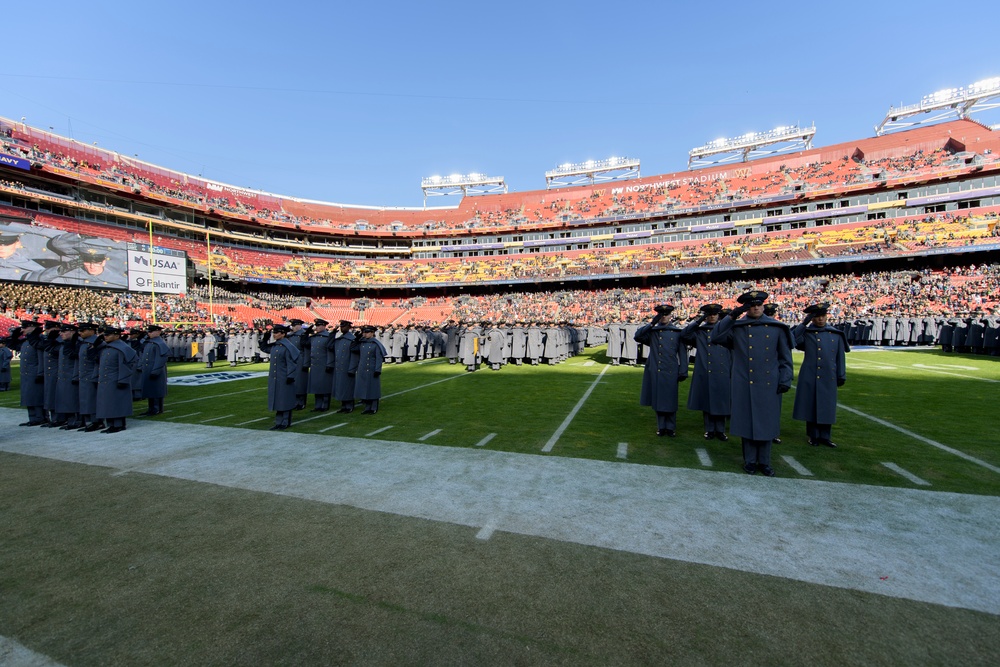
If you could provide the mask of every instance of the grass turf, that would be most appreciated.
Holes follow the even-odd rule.
[[[637,404],[642,368],[624,366],[605,368],[604,348],[595,348],[558,366],[508,366],[496,373],[485,368],[472,374],[441,359],[387,366],[382,376],[384,399],[379,413],[373,417],[296,411],[292,430],[313,434],[343,423],[327,435],[361,437],[388,426],[377,438],[470,448],[494,433],[486,449],[617,461],[618,443],[627,443],[629,463],[702,468],[696,449],[705,449],[715,469],[738,472],[743,461],[737,438],[726,442],[703,440],[702,415],[684,408],[690,383],[681,384],[677,438],[656,438],[654,412]],[[1000,433],[988,399],[1000,388],[1000,358],[925,351],[856,351],[848,355],[848,382],[839,392],[839,402],[1000,468]],[[805,442],[804,423],[791,419],[794,390],[783,401],[782,444],[773,447],[773,464],[780,476],[799,476],[780,456],[791,455],[818,480],[913,488],[914,483],[881,465],[890,461],[930,483],[932,490],[1000,496],[1000,474],[847,410],[839,410],[834,432],[837,449],[811,447]],[[165,405],[169,412],[154,419],[196,423],[213,418],[212,425],[267,429],[272,423],[266,410],[266,377],[202,386],[172,386]],[[591,385],[595,388],[549,454],[541,451]],[[201,363],[171,365],[171,376],[231,370],[222,366],[207,372]],[[16,384],[1,400],[0,405],[16,405]],[[240,371],[266,371],[266,364],[236,368]],[[795,353],[796,367],[802,355]]]
[[[137,473],[112,477],[111,470],[0,452],[0,592],[0,633],[69,665],[256,664],[740,664],[797,665],[991,664],[1000,650],[996,616],[759,575],[505,533],[483,542],[471,528]]]

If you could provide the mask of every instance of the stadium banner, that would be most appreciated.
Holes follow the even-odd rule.
[[[30,171],[31,167],[30,161],[25,159],[6,154],[0,153],[0,165],[17,168],[28,171]]]
[[[128,290],[147,293],[152,292],[174,294],[182,294],[186,292],[186,252],[154,246],[150,248],[149,244],[127,243]]]

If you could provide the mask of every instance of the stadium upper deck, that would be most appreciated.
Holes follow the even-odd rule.
[[[734,165],[673,173],[593,186],[467,197],[454,208],[394,208],[327,203],[244,189],[159,167],[9,120],[1,118],[2,152],[30,162],[32,172],[67,183],[85,185],[220,220],[244,223],[265,230],[279,230],[316,237],[452,238],[479,234],[583,227],[634,220],[680,219],[710,212],[758,208],[784,202],[805,202],[853,193],[892,189],[921,183],[959,179],[969,175],[1000,171],[1000,136],[974,120],[961,120]]]

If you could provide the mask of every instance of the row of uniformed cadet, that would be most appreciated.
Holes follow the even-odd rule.
[[[555,365],[581,353],[585,346],[599,343],[589,341],[593,328],[573,326],[567,322],[558,323],[518,323],[514,326],[501,322],[497,323],[487,320],[479,324],[451,322],[441,330],[446,336],[445,353],[451,364],[461,363],[469,373],[478,370],[481,365],[486,364],[493,370],[499,370],[505,365],[542,364]]]
[[[674,436],[678,403],[677,385],[688,377],[687,346],[696,349],[694,377],[686,406],[703,412],[706,439],[729,440],[725,432],[726,417],[730,417],[730,433],[741,438],[746,473],[775,476],[770,460],[771,444],[779,441],[782,397],[790,388],[793,378],[791,351],[795,346],[805,352],[792,418],[805,422],[809,444],[836,447],[830,438],[836,412],[837,388],[846,382],[845,353],[850,350],[843,332],[827,324],[827,304],[815,304],[806,309],[806,319],[792,331],[783,323],[765,313],[766,292],[752,291],[739,296],[739,307],[725,314],[720,304],[704,304],[698,317],[682,329],[664,320],[674,309],[669,305],[658,306],[653,320],[636,331],[635,341],[649,346],[639,404],[653,407],[657,417],[657,435]]]
[[[122,340],[122,330],[112,327],[99,328],[96,324],[85,322],[77,325],[47,321],[45,332],[37,321],[23,320],[20,327],[11,331],[7,340],[8,346],[20,352],[21,405],[28,410],[28,419],[22,426],[58,427],[64,430],[80,429],[89,432],[115,433],[125,430],[127,417],[132,415],[133,391],[133,374],[139,365],[139,356],[132,347]],[[158,399],[161,411],[166,382],[166,351],[162,341],[149,343],[151,352],[144,354],[141,377],[146,381],[151,400]],[[47,370],[54,366],[55,372],[48,375]]]
[[[342,320],[336,333],[329,332],[327,320],[317,319],[312,333],[306,336],[302,321],[295,319],[289,325],[277,324],[258,344],[269,356],[268,409],[277,413],[272,430],[283,430],[292,425],[292,411],[304,409],[309,393],[314,395],[314,412],[324,412],[329,409],[331,397],[341,402],[340,413],[351,413],[357,399],[366,407],[361,414],[376,414],[381,396],[381,374],[387,351],[375,335],[375,326],[362,326],[360,339],[352,333],[352,322]]]

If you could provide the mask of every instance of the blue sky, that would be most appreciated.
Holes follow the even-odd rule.
[[[543,189],[545,172],[563,163],[622,156],[641,158],[643,176],[685,170],[689,149],[716,139],[787,125],[817,123],[816,146],[870,136],[890,104],[915,103],[925,94],[1000,75],[995,33],[1000,21],[1000,3],[967,1],[952,13],[942,3],[631,2],[288,2],[55,2],[33,10],[22,4],[15,22],[7,22],[5,67],[0,72],[0,115],[104,147],[174,169],[245,187],[323,201],[388,206],[421,206],[421,177],[476,172],[505,177],[511,190]],[[430,205],[457,204],[457,197],[430,199]],[[995,124],[1000,118],[992,111],[980,119]]]

